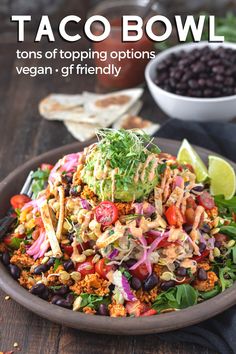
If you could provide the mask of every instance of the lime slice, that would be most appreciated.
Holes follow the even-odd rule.
[[[210,191],[212,195],[224,195],[225,199],[230,199],[234,196],[236,188],[236,179],[235,172],[233,168],[228,162],[221,158],[216,156],[209,156],[209,168],[208,170],[211,181],[210,187]]]
[[[177,160],[181,163],[185,164],[187,163],[192,165],[194,169],[196,176],[197,182],[201,182],[205,181],[208,177],[208,172],[206,167],[204,163],[198,154],[186,139],[184,139],[180,148],[177,156]]]

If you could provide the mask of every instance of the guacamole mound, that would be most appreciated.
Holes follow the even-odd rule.
[[[81,172],[82,181],[102,200],[129,202],[142,199],[150,193],[158,183],[158,175],[157,171],[158,163],[157,153],[145,148],[146,140],[135,133],[130,131],[122,131],[106,130],[106,134],[97,144],[87,151],[85,164]]]

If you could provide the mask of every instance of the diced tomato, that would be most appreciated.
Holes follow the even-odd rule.
[[[196,262],[200,262],[206,258],[207,258],[210,252],[209,250],[205,250],[201,253],[202,254],[198,256],[194,256],[193,258]]]
[[[215,206],[214,198],[206,191],[203,191],[203,193],[197,197],[197,202],[198,200],[199,205],[203,206],[206,210],[210,210],[214,208]]]
[[[10,202],[13,208],[16,209],[20,209],[27,203],[31,201],[31,197],[30,199],[27,195],[21,194],[17,195],[14,195],[10,200]]]
[[[173,244],[177,245],[179,243],[177,242],[170,242],[166,239],[164,239],[158,244],[157,249],[164,248],[165,248]],[[146,239],[148,247],[156,238],[157,237],[151,234],[152,233],[147,233]]]
[[[104,226],[108,226],[114,223],[118,218],[118,209],[115,204],[109,201],[103,201],[96,207],[95,212],[96,220]]]
[[[39,227],[39,228],[43,228],[44,226],[43,222],[41,217],[36,217],[35,220],[35,225]]]
[[[170,226],[175,226],[180,227],[184,223],[184,219],[182,214],[179,208],[174,205],[172,205],[166,210],[165,214],[167,221]]]
[[[38,228],[34,230],[32,234],[32,239],[34,240],[38,239],[38,238],[40,234],[40,229]]]
[[[146,279],[148,277],[149,273],[147,267],[145,263],[140,264],[137,268],[133,270],[129,270],[129,272],[130,272],[132,276],[134,276],[138,278],[142,281]]]
[[[54,166],[50,164],[42,163],[40,167],[40,169],[44,171],[48,170],[51,171],[52,170]]]
[[[197,205],[193,197],[188,197],[186,201],[186,208],[193,208],[195,210],[197,207]]]
[[[127,302],[125,306],[128,314],[136,317],[140,317],[141,314],[144,313],[149,310],[149,306],[147,304],[143,303],[142,303],[138,300],[131,302]]]
[[[190,172],[194,173],[194,169],[192,165],[187,163],[185,165]]]
[[[95,267],[94,263],[92,263],[93,256],[88,256],[90,257],[87,257],[86,261],[82,262],[76,263],[76,271],[80,272],[82,276],[83,277],[84,277],[89,274],[94,274],[95,272]]]
[[[107,265],[104,258],[100,259],[95,265],[95,272],[99,274],[103,279],[107,279],[107,273],[111,271],[114,268],[110,265]]]
[[[140,315],[142,317],[150,316],[158,314],[156,313],[158,312],[154,309],[150,309]]]
[[[82,251],[88,249],[90,247],[89,242],[83,242],[82,244],[78,244],[77,247],[77,248],[79,252],[80,253],[84,252]],[[73,251],[73,247],[70,245],[61,245],[61,246],[66,254],[70,256],[72,255]]]

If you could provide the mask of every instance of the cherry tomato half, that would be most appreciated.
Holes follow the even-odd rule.
[[[50,164],[42,163],[40,167],[40,169],[44,171],[48,170],[51,171],[52,170],[54,166]]]
[[[177,226],[181,227],[184,222],[184,219],[182,214],[179,208],[174,205],[172,205],[166,210],[165,214],[167,221],[170,226]]]
[[[95,265],[95,272],[99,274],[103,279],[107,279],[106,274],[107,276],[107,273],[111,271],[114,268],[110,265],[106,265],[104,257],[103,259],[100,259]]]
[[[203,193],[197,197],[197,202],[198,200],[199,205],[203,206],[206,210],[210,210],[214,208],[215,206],[214,198],[206,191],[203,191]]]
[[[82,244],[79,244],[78,243],[77,248],[80,254],[81,253],[83,252],[81,251],[88,249],[90,247],[89,242],[83,242]],[[71,256],[73,252],[73,247],[70,245],[64,245],[60,246],[62,247],[64,251],[67,255]]]
[[[104,226],[108,226],[114,223],[118,218],[118,210],[115,204],[109,201],[103,201],[97,206],[95,210],[96,220]]]
[[[14,195],[10,200],[10,202],[13,208],[16,209],[20,209],[27,203],[31,201],[31,200],[28,196],[23,194],[18,194],[20,195]]]
[[[90,257],[87,257],[86,261],[82,262],[76,263],[76,271],[80,272],[82,276],[83,277],[84,277],[89,274],[94,274],[95,272],[95,267],[94,263],[92,263],[93,256],[88,256]]]
[[[156,315],[157,313],[158,312],[154,309],[150,309],[140,315],[142,317]]]
[[[142,281],[146,279],[148,277],[149,273],[147,267],[145,263],[141,263],[143,264],[140,264],[137,268],[133,270],[129,270],[129,272],[130,272],[132,276],[134,276],[138,278]]]

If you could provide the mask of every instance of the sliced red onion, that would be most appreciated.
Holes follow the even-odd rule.
[[[174,188],[177,187],[182,188],[184,184],[184,181],[182,177],[180,176],[176,176],[174,182]]]
[[[46,238],[46,234],[45,231],[41,231],[39,236],[38,238],[33,244],[26,252],[28,254],[34,258],[35,260],[38,258],[42,257],[48,249],[49,247],[49,242]]]
[[[126,277],[118,270],[116,270],[113,274],[112,278],[112,282],[119,290],[126,301],[133,301],[137,300],[137,299],[132,292],[128,281]]]
[[[200,237],[200,242],[206,245],[206,240],[201,232]]]
[[[143,211],[144,215],[149,216],[151,216],[154,212],[155,214],[156,210],[154,206],[152,204],[148,203],[144,203],[143,207]]]
[[[207,249],[210,250],[214,249],[215,245],[215,238],[213,237],[211,238],[210,238],[207,240],[206,241]]]
[[[106,257],[111,260],[115,258],[119,253],[119,250],[117,249],[115,249]]]
[[[82,152],[78,152],[78,153],[71,154],[64,156],[64,158],[59,160],[51,171],[49,177],[49,181],[53,183],[58,173],[67,172],[67,173],[71,172],[75,172],[76,169],[79,162],[79,160],[82,154]]]
[[[82,209],[90,210],[91,208],[91,206],[87,200],[80,198],[81,206],[84,208]]]
[[[134,270],[135,269],[140,265],[143,263],[145,263],[147,259],[147,242],[143,235],[140,239],[140,241],[143,246],[143,253],[141,259],[130,268],[130,270]]]
[[[143,203],[133,203],[134,208],[135,212],[135,214],[139,214],[142,215],[143,213]]]
[[[34,214],[39,211],[40,208],[42,203],[45,201],[46,197],[44,196],[43,196],[39,198],[31,201],[27,203],[23,206],[21,210],[23,211],[24,210],[30,207],[33,207],[32,213]]]

